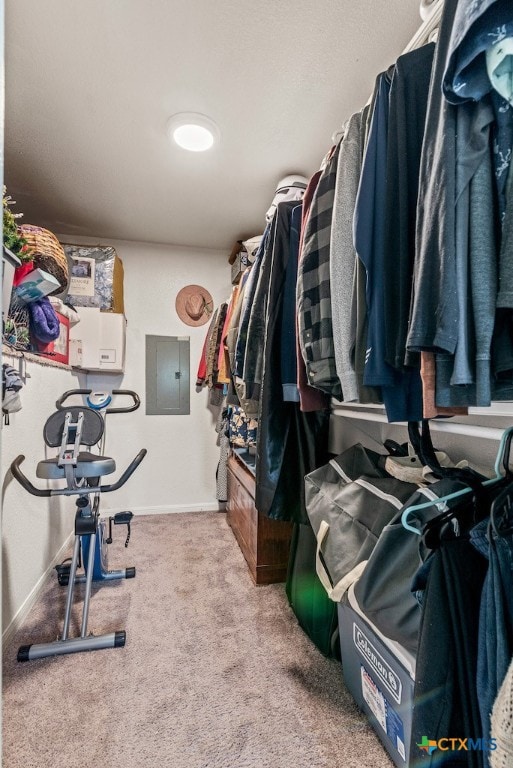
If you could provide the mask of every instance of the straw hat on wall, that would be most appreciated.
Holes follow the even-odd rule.
[[[190,326],[200,326],[205,324],[211,319],[213,311],[213,301],[209,292],[201,286],[197,285],[188,285],[180,290],[176,297],[175,305],[177,314],[184,323]]]

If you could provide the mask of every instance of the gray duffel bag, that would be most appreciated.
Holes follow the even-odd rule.
[[[419,489],[384,528],[354,588],[354,595],[361,610],[374,626],[389,639],[396,641],[405,648],[415,653],[417,649],[421,614],[421,609],[412,591],[412,580],[418,570],[432,552],[424,545],[423,537],[405,529],[401,521],[404,510],[408,507],[433,501],[432,505],[413,512],[408,516],[409,523],[421,533],[427,523],[449,507],[444,502],[435,504],[439,498],[465,487],[459,480],[443,479],[428,487]],[[451,503],[459,503],[459,498]]]
[[[356,444],[323,466],[305,476],[306,510],[317,540],[316,557],[316,572],[329,597],[334,601],[339,602],[343,594],[360,575],[385,525],[390,522],[418,486],[391,477],[382,467],[385,458],[375,452]]]

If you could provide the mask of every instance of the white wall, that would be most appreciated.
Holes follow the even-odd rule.
[[[124,377],[80,376],[66,371],[28,363],[29,377],[22,392],[23,409],[11,417],[11,424],[3,430],[2,461],[3,496],[2,526],[3,580],[3,628],[7,627],[17,614],[21,617],[38,583],[52,564],[73,529],[74,505],[72,500],[33,498],[12,480],[8,468],[13,458],[21,452],[27,456],[22,468],[35,483],[35,465],[44,457],[43,424],[54,408],[56,398],[66,390],[86,385],[95,388],[102,385],[135,390],[141,396],[142,407],[132,414],[111,416],[108,424],[106,454],[115,458],[118,470],[112,479],[116,479],[142,446],[148,448],[148,455],[124,488],[103,499],[103,512],[128,508],[136,513],[215,509],[215,474],[219,453],[216,443],[215,414],[208,406],[207,391],[195,392],[196,371],[208,325],[191,327],[184,324],[175,313],[175,296],[186,284],[197,283],[209,290],[216,306],[230,295],[230,269],[225,252],[110,241],[124,263],[125,313],[128,321],[126,367]],[[145,339],[147,335],[190,336],[191,362],[191,411],[189,416],[146,416],[145,411]]]
[[[35,484],[42,483],[35,478],[35,469],[37,462],[45,457],[45,447],[42,436],[44,421],[54,409],[58,394],[76,386],[76,379],[66,370],[27,363],[27,379],[21,392],[22,410],[10,415],[10,424],[2,428],[2,614],[3,628],[7,627],[51,564],[72,530],[74,516],[72,502],[59,498],[48,499],[31,496],[12,478],[8,467],[18,454],[24,454],[26,458],[22,466],[24,472]],[[5,362],[18,366],[19,360],[5,358]]]
[[[123,469],[143,446],[148,449],[148,455],[125,487],[103,501],[104,509],[130,509],[135,512],[161,512],[216,508],[215,491],[215,473],[219,457],[214,426],[216,415],[208,406],[207,391],[195,392],[195,383],[198,364],[208,325],[192,328],[181,321],[175,312],[175,298],[180,289],[189,284],[200,284],[211,293],[216,306],[231,295],[230,270],[226,253],[137,243],[108,241],[114,246],[124,265],[125,312],[127,319],[127,341],[125,373],[123,377],[113,377],[113,386],[135,390],[141,397],[142,407],[129,415],[112,415],[107,422],[106,454],[115,458],[118,468]],[[190,416],[149,416],[145,414],[145,335],[190,336]],[[95,388],[108,378],[90,375],[87,379],[87,385]]]

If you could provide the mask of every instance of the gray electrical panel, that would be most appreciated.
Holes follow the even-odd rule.
[[[190,413],[190,337],[162,336],[146,335],[146,415],[185,415]]]

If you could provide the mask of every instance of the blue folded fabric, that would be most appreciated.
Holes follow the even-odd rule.
[[[59,337],[60,329],[60,324],[56,313],[47,296],[27,304],[30,316],[30,329],[35,338],[44,343],[49,343]]]

